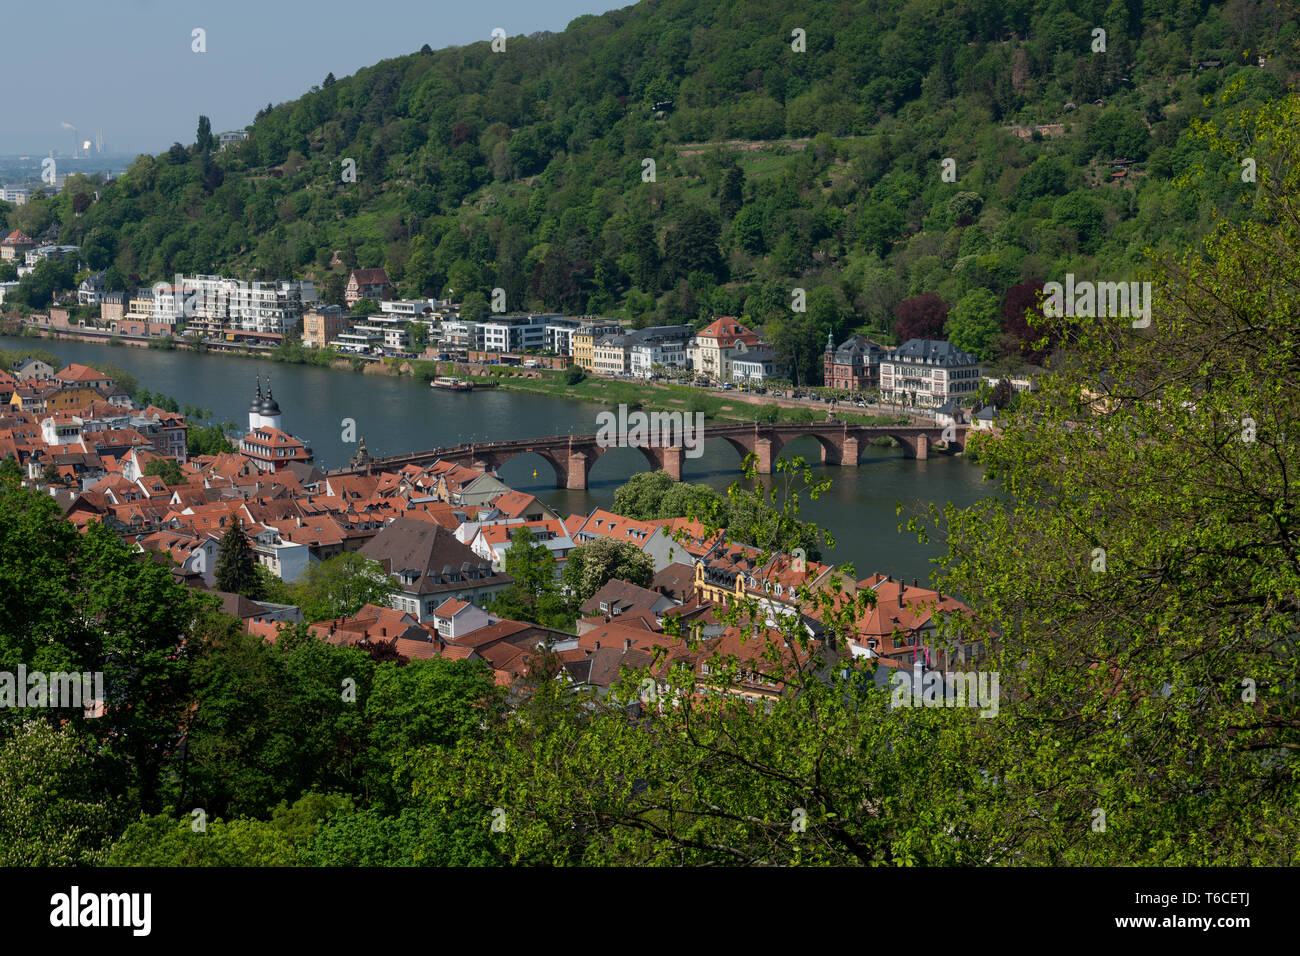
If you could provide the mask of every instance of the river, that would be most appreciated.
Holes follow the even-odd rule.
[[[310,442],[320,468],[344,467],[357,448],[342,441],[344,419],[355,419],[357,436],[365,438],[369,454],[377,456],[476,441],[594,433],[599,405],[499,389],[464,394],[436,391],[416,380],[284,364],[239,356],[110,346],[78,342],[0,337],[0,350],[36,346],[56,353],[63,361],[91,365],[111,361],[137,376],[143,387],[175,397],[180,404],[212,409],[215,421],[233,420],[244,430],[257,376],[270,377],[286,430]],[[786,444],[782,455],[801,455],[815,464],[815,475],[832,479],[832,488],[816,501],[801,501],[801,516],[831,530],[837,545],[823,556],[838,563],[853,562],[859,578],[876,571],[926,581],[943,545],[939,540],[924,544],[899,526],[906,518],[895,513],[899,503],[910,507],[929,502],[969,505],[990,493],[981,467],[958,457],[936,455],[923,462],[903,457],[902,449],[866,448],[857,469],[820,466],[818,445],[811,437]],[[648,469],[645,459],[634,449],[611,449],[593,465],[587,491],[556,489],[551,465],[537,455],[522,455],[502,466],[499,476],[513,488],[534,493],[565,514],[588,513],[594,506],[610,507],[615,491],[631,474]],[[740,455],[724,441],[707,441],[701,458],[684,460],[684,480],[724,489],[739,476]]]

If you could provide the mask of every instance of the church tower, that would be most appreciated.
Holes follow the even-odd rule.
[[[252,402],[249,409],[249,428],[250,432],[254,431],[263,426],[261,412],[263,401],[259,375],[257,378],[257,388],[255,397]]]
[[[270,378],[268,374],[268,384],[266,398],[262,401],[261,412],[263,426],[282,430],[282,416],[280,408],[272,396]]]

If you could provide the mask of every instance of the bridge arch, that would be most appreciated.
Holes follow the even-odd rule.
[[[523,459],[533,456],[540,458],[549,464],[555,478],[555,487],[562,488],[567,487],[568,477],[568,460],[563,461],[548,450],[526,448],[513,451],[503,450],[494,454],[495,462],[498,468],[516,460]],[[543,473],[538,469],[533,469],[538,471],[539,477]]]
[[[592,481],[609,481],[614,472],[628,472],[627,477],[644,471],[656,471],[665,469],[663,449],[646,447],[638,445],[623,445],[608,447],[593,445],[582,449],[586,463],[586,478],[588,487]],[[619,484],[624,483],[626,477],[619,477]],[[599,466],[602,470],[602,474],[596,474]],[[605,462],[604,467],[600,466],[601,461]]]
[[[738,467],[748,455],[755,451],[753,437],[745,440],[729,434],[711,435],[706,435],[706,440],[711,440],[723,442],[731,446],[738,454]],[[780,439],[775,439],[773,443],[774,447],[779,447]]]
[[[773,437],[772,459],[774,465],[780,449],[793,442],[803,438],[812,438],[820,447],[820,462],[825,463],[840,463],[843,446],[841,434],[837,433],[833,436],[824,433],[824,429],[818,429],[811,422],[806,430],[787,431],[778,438]]]

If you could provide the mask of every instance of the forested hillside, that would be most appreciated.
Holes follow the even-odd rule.
[[[119,283],[158,281],[176,272],[312,278],[337,299],[347,266],[384,266],[406,294],[451,294],[482,311],[492,288],[505,288],[508,307],[619,315],[647,325],[733,314],[747,317],[808,375],[816,375],[823,344],[856,328],[904,335],[944,333],[987,358],[1031,351],[1021,316],[1039,284],[1066,273],[1135,279],[1144,246],[1183,248],[1206,229],[1211,205],[1227,208],[1245,186],[1236,167],[1183,134],[1196,117],[1223,122],[1286,89],[1296,68],[1297,19],[1276,5],[1257,2],[1008,2],[806,3],[796,11],[776,0],[648,0],[631,8],[577,19],[561,33],[508,38],[502,53],[483,43],[393,58],[258,113],[245,144],[219,152],[205,121],[194,145],[140,158],[94,202],[95,183],[74,178],[60,196],[4,211],[9,226],[36,236],[55,224],[59,242],[83,244],[92,268],[112,267]],[[1222,186],[1200,203],[1172,188],[1173,177],[1212,161]],[[808,290],[807,313],[790,311],[794,287]],[[355,161],[356,181],[344,182],[345,159]],[[654,182],[643,181],[647,158],[654,161]],[[940,176],[951,157],[956,181]]]

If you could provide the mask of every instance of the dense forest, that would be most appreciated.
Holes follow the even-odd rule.
[[[1224,161],[1220,186],[1200,203],[1171,189],[1171,178],[1208,161],[1207,152],[1182,135],[1195,118],[1221,119],[1278,94],[1292,78],[1297,21],[1275,5],[1250,0],[1135,2],[809,3],[796,13],[774,0],[649,0],[634,7],[575,20],[561,33],[507,38],[503,52],[482,43],[390,59],[258,113],[244,144],[219,152],[205,117],[192,146],[141,157],[94,202],[95,182],[74,179],[60,196],[6,211],[8,225],[35,235],[56,227],[59,242],[84,245],[90,268],[114,267],[115,281],[148,283],[179,273],[226,273],[246,278],[311,277],[337,301],[347,268],[384,266],[406,294],[466,297],[471,312],[485,311],[492,288],[504,288],[508,307],[616,315],[642,325],[743,315],[804,372],[815,377],[825,341],[858,329],[881,335],[945,334],[988,360],[1002,353],[1034,358],[1022,316],[1041,283],[1066,274],[1130,277],[1144,247],[1177,248],[1205,230],[1210,205],[1226,205],[1243,186]],[[1235,78],[1240,85],[1225,104],[1207,100]],[[795,287],[807,290],[807,311],[791,312]]]

